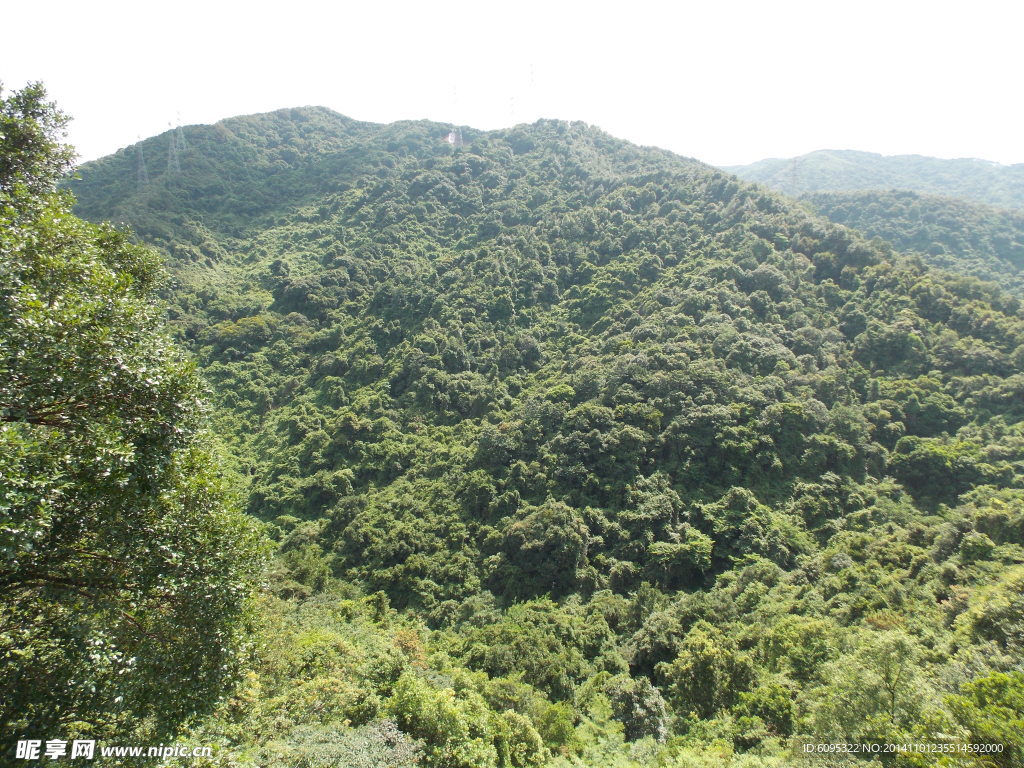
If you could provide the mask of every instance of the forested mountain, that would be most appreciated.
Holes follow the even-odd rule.
[[[1024,627],[1024,319],[1019,298],[970,277],[930,268],[758,186],[664,151],[636,147],[582,124],[549,121],[488,133],[464,131],[465,147],[450,146],[447,126],[421,122],[369,127],[319,109],[304,108],[181,129],[82,168],[75,188],[83,216],[126,221],[163,250],[174,281],[166,290],[171,320],[213,388],[217,421],[246,483],[246,508],[271,526],[280,551],[249,680],[195,736],[216,739],[229,759],[297,765],[564,766],[761,766],[846,764],[800,751],[802,742],[930,742],[1002,745],[999,754],[888,754],[890,765],[1019,765]]]
[[[857,229],[869,236],[883,238],[901,251],[919,253],[926,263],[959,273],[998,283],[1019,296],[1024,296],[1024,212],[1005,210],[957,199],[925,195],[906,190],[817,193],[800,198],[834,222]]]
[[[1006,208],[1024,208],[1024,164],[1005,166],[979,159],[941,159],[915,155],[884,156],[879,154],[847,150],[821,150],[794,158],[761,160],[745,166],[733,166],[725,169],[746,180],[758,182],[793,196],[817,192],[901,189],[932,195],[954,197]]]
[[[216,238],[239,236],[266,228],[278,216],[394,161],[395,153],[408,152],[417,135],[429,130],[434,137],[442,127],[425,123],[384,125],[357,122],[325,108],[307,107],[227,119],[218,123],[177,128],[86,165],[86,171],[70,185],[78,197],[77,212],[86,217],[131,221],[134,231],[148,241],[172,246],[191,241],[207,230]]]

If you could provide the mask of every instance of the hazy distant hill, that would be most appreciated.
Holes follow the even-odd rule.
[[[940,159],[916,155],[885,156],[878,154],[846,150],[821,150],[797,157],[785,159],[766,159],[748,165],[725,168],[744,179],[761,183],[793,196],[806,193],[836,191],[903,189],[929,194],[956,197],[1008,208],[1024,207],[1024,164],[1005,166],[978,159]]]
[[[305,108],[183,129],[184,147],[171,153],[170,133],[81,168],[79,211],[90,217],[124,219],[164,250],[175,280],[168,293],[171,316],[215,391],[217,423],[247,483],[244,502],[280,540],[287,621],[270,622],[264,660],[214,732],[243,753],[268,744],[313,753],[332,739],[366,737],[365,728],[399,728],[419,745],[430,768],[643,765],[774,768],[790,765],[790,736],[810,742],[909,742],[941,729],[965,744],[996,741],[985,728],[1020,707],[1024,520],[1024,322],[1019,299],[986,282],[928,267],[769,190],[673,153],[632,145],[583,124],[548,120],[491,133],[464,131],[466,147],[451,147],[439,123],[358,124],[325,110]],[[868,223],[933,215],[929,202],[882,199]],[[290,756],[260,764],[390,764]],[[944,228],[921,235],[932,242],[957,247]],[[996,256],[968,238],[979,259]]]
[[[882,237],[900,250],[920,253],[928,263],[955,272],[998,283],[1024,297],[1024,213],[956,199],[895,190],[891,191],[834,192],[805,195],[801,199],[834,222],[857,229],[872,237]]]

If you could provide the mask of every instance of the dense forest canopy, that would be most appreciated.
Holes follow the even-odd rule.
[[[168,318],[214,390],[216,427],[230,445],[250,513],[268,523],[279,546],[248,681],[193,736],[219,741],[222,759],[302,765],[563,766],[846,764],[791,752],[793,743],[862,741],[1002,744],[999,754],[850,756],[850,764],[1011,766],[1020,762],[1024,577],[1024,319],[1019,298],[956,268],[934,269],[777,195],[693,160],[628,144],[584,124],[549,121],[487,133],[464,130],[464,148],[446,142],[449,127],[425,122],[368,125],[309,107],[178,129],[81,168],[75,188],[82,216],[127,222],[163,251],[171,277]]]
[[[733,166],[725,169],[746,180],[762,183],[787,194],[796,196],[809,193],[872,190],[908,190],[924,194],[958,198],[984,204],[1017,209],[1024,207],[1024,164],[1006,166],[980,159],[941,159],[915,155],[884,156],[879,154],[847,150],[821,150],[792,158],[772,158],[741,166]]]
[[[801,199],[834,222],[859,230],[869,236],[882,238],[901,251],[918,253],[927,264],[999,284],[1019,297],[1024,294],[1024,213],[1016,210],[1006,210],[954,198],[924,195],[904,190],[890,191],[830,192],[805,195]]]

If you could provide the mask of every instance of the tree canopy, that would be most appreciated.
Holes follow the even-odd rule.
[[[1024,296],[1024,213],[1016,210],[1004,210],[959,199],[918,194],[914,192],[893,190],[886,192],[872,191],[818,193],[801,198],[834,222],[857,229],[872,237],[881,237],[900,251],[916,253],[927,264],[995,283],[1019,296]]]
[[[64,120],[38,85],[7,96],[0,92],[0,657],[0,722],[5,733],[47,732],[120,733],[143,722],[163,733],[214,705],[233,677],[251,596],[262,566],[259,530],[230,503],[227,487],[204,430],[204,392],[194,366],[168,336],[155,294],[162,272],[158,256],[110,226],[89,224],[71,214],[71,196],[55,188],[72,155],[59,139]]]

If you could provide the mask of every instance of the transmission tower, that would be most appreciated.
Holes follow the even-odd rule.
[[[449,133],[447,134],[446,141],[456,149],[464,147],[464,142],[461,128],[452,123]],[[452,91],[451,102],[452,115],[457,117],[460,113],[459,106],[459,82],[458,78],[453,78],[451,82]]]
[[[456,148],[460,148],[464,147],[464,141],[461,127],[452,126],[452,128],[449,132],[446,139],[449,144]]]
[[[178,149],[183,152],[187,150],[188,146],[186,142],[185,135],[182,125],[181,113],[177,112],[176,132],[178,143]]]
[[[168,156],[167,172],[168,176],[176,175],[180,175],[181,171],[176,136],[176,131],[172,130],[169,133]]]
[[[140,190],[149,183],[149,178],[144,155],[144,150],[141,138],[140,136],[137,145],[137,183]]]

